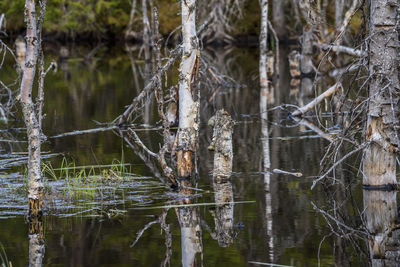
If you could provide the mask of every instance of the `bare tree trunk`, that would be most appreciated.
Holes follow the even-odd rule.
[[[196,34],[196,0],[181,0],[182,14],[182,21],[183,43],[182,61],[180,66],[179,85],[179,121],[178,140],[177,155],[178,177],[183,178],[190,178],[194,169],[193,158],[193,154],[196,148],[196,144],[198,137],[198,113],[199,107],[198,98],[196,101],[196,80],[198,64],[198,59],[199,55],[198,51],[198,40]]]
[[[272,232],[272,212],[270,188],[270,174],[269,170],[271,166],[269,154],[269,144],[267,123],[268,119],[268,91],[269,89],[267,55],[267,38],[268,16],[268,0],[260,0],[261,10],[261,18],[260,41],[260,61],[259,65],[260,79],[260,109],[262,129],[261,130],[262,135],[263,155],[264,184],[266,204],[266,223],[268,244],[270,251],[270,260],[274,262],[274,242]]]
[[[343,15],[344,7],[344,0],[336,0],[335,3],[335,26],[336,30],[339,30],[342,24]]]
[[[399,125],[399,90],[398,65],[397,61],[399,40],[396,25],[397,8],[390,0],[371,0],[370,19],[369,67],[370,77],[370,84],[369,93],[370,97],[366,135],[366,140],[372,144],[365,150],[364,165],[364,176],[363,181],[364,185],[373,186],[380,186],[396,184],[396,167],[395,152],[398,151],[399,143],[398,133]]]
[[[268,104],[268,75],[267,52],[267,46],[268,24],[268,0],[260,0],[261,10],[261,24],[259,41],[260,43],[260,62],[259,64],[261,97],[260,106],[260,113],[263,114],[267,112]]]
[[[36,217],[40,216],[42,211],[43,189],[43,183],[41,169],[41,156],[40,152],[41,142],[41,136],[40,121],[41,115],[38,113],[32,100],[32,89],[35,76],[36,65],[40,48],[41,42],[40,34],[38,35],[43,17],[39,22],[39,29],[37,25],[35,6],[35,0],[26,0],[25,7],[25,20],[27,24],[26,40],[27,46],[25,64],[20,90],[21,102],[24,119],[26,125],[29,144],[28,153],[29,151],[28,170],[28,183],[29,187],[28,191],[29,207],[29,213],[31,217]],[[44,7],[41,6],[42,10],[41,16],[45,16],[43,12],[46,3],[44,0],[41,5],[44,3]]]
[[[134,18],[136,11],[137,0],[132,0],[131,4],[130,19],[127,27],[125,31],[125,39],[127,39],[127,40],[135,38],[135,34],[133,31],[133,26]]]
[[[215,231],[210,235],[217,240],[220,247],[228,247],[233,241],[234,236],[233,225],[234,204],[233,203],[233,190],[231,180],[233,152],[232,141],[233,123],[228,113],[222,109],[222,110],[217,111],[216,115],[209,120],[208,124],[213,127],[213,137],[209,149],[214,150],[213,186],[216,206],[215,205],[215,210],[210,210],[215,222]]]
[[[274,27],[275,30],[280,40],[287,39],[287,32],[285,20],[285,13],[284,9],[286,0],[273,0],[272,5],[272,20]]]

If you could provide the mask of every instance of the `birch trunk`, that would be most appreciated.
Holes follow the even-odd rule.
[[[398,56],[398,36],[396,25],[397,7],[389,0],[372,0],[370,10],[370,28],[369,61],[370,82],[369,93],[370,97],[366,135],[366,140],[372,144],[365,150],[364,164],[364,174],[363,181],[364,185],[373,186],[383,186],[396,184],[396,167],[395,152],[398,151],[399,141],[398,135],[399,121],[399,92],[398,63],[396,59]]]
[[[260,113],[263,114],[267,112],[268,104],[268,76],[267,53],[267,46],[268,24],[268,0],[260,0],[261,10],[261,25],[259,41],[260,43],[260,62],[259,64],[261,97],[260,104]]]
[[[43,187],[43,183],[41,169],[41,157],[40,153],[41,141],[41,133],[40,124],[38,120],[39,117],[36,111],[35,106],[32,100],[32,89],[35,76],[36,65],[38,57],[39,48],[41,40],[38,37],[38,31],[36,21],[35,0],[26,0],[25,7],[25,22],[27,23],[26,40],[26,54],[25,65],[20,90],[21,102],[24,120],[27,128],[28,142],[29,143],[28,150],[29,155],[28,166],[28,183],[29,215],[35,217],[40,216],[42,211]]]
[[[198,63],[198,40],[196,34],[196,0],[181,0],[182,16],[182,22],[183,44],[182,61],[180,66],[179,83],[179,119],[178,142],[177,153],[178,177],[183,178],[191,177],[194,168],[193,159],[193,153],[194,153],[198,136],[198,113],[199,105],[196,99],[195,81],[196,79]]]
[[[268,88],[269,90],[267,55],[267,38],[268,16],[268,0],[260,0],[261,10],[261,18],[260,41],[260,61],[259,65],[260,79],[260,109],[262,129],[261,130],[262,135],[263,157],[264,182],[265,196],[266,201],[265,205],[266,213],[266,219],[267,239],[270,255],[270,260],[274,262],[274,242],[272,232],[272,212],[270,188],[270,174],[269,170],[271,166],[269,154],[269,146],[267,122],[268,120]]]

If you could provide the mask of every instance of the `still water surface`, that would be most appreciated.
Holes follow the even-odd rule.
[[[329,142],[307,128],[293,122],[287,127],[283,127],[287,115],[283,112],[270,112],[268,125],[271,168],[302,173],[303,177],[271,173],[269,191],[264,188],[263,147],[259,112],[258,53],[256,49],[237,48],[228,50],[208,50],[204,52],[209,64],[217,71],[235,79],[241,86],[227,84],[210,100],[213,88],[202,87],[202,102],[198,189],[193,203],[212,203],[208,205],[175,208],[164,205],[179,204],[183,197],[161,183],[152,170],[121,138],[111,131],[53,139],[49,138],[43,147],[43,151],[63,154],[44,160],[59,169],[64,157],[78,166],[111,164],[116,159],[128,164],[129,174],[124,181],[96,182],[93,194],[77,198],[68,197],[70,189],[63,180],[56,181],[47,173],[47,186],[54,196],[49,200],[44,223],[45,252],[43,262],[44,266],[159,266],[170,260],[170,266],[179,266],[196,256],[197,266],[261,266],[253,262],[272,263],[294,266],[345,266],[351,262],[356,266],[367,262],[367,241],[356,239],[356,244],[333,232],[322,215],[313,208],[313,204],[328,211],[332,209],[332,195],[337,196],[336,201],[349,211],[346,217],[357,227],[360,219],[351,212],[351,208],[346,201],[350,195],[328,192],[321,185],[310,191],[313,178],[318,174],[321,160]],[[92,48],[69,45],[70,56],[62,59],[57,56],[58,45],[48,45],[46,53],[48,62],[53,59],[58,60],[59,68],[56,74],[49,73],[46,82],[44,133],[49,137],[69,131],[96,128],[98,122],[110,122],[121,114],[143,85],[144,62],[138,50],[131,52],[131,57],[124,47],[99,47],[91,58],[84,58]],[[25,216],[27,210],[25,196],[17,190],[24,184],[24,167],[11,167],[1,169],[0,184],[0,241],[7,257],[13,266],[26,266],[29,259],[28,226]],[[212,177],[213,155],[207,148],[211,139],[211,132],[206,121],[220,108],[225,108],[235,121],[233,140],[234,157],[231,183],[223,185],[224,196],[233,196],[233,202],[215,206],[217,192]],[[351,198],[362,210],[362,193],[357,177],[358,157],[352,159],[354,166],[343,165],[342,178],[351,190]],[[291,103],[288,69],[283,49],[281,61],[280,85],[275,95],[275,103]],[[144,131],[139,134],[150,148],[157,151],[162,137],[159,131]],[[156,104],[149,102],[145,117],[137,122],[155,126],[158,121]],[[26,151],[25,143],[2,144],[4,154]],[[1,78],[12,80],[16,76],[12,67],[2,69]],[[132,248],[138,232],[151,222],[154,221]],[[170,71],[168,84],[177,83],[177,71]],[[23,131],[10,131],[15,138],[23,141]],[[12,126],[22,126],[18,120]]]

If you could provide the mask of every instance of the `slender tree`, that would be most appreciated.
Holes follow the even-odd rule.
[[[193,154],[195,150],[198,136],[198,114],[199,106],[196,91],[196,75],[197,77],[199,51],[198,48],[198,39],[196,35],[196,0],[181,0],[182,16],[182,24],[183,42],[182,61],[180,66],[179,83],[179,121],[178,140],[177,155],[178,177],[183,178],[190,178],[194,169],[193,158]]]
[[[41,127],[41,105],[35,105],[32,99],[32,90],[35,77],[36,66],[38,59],[42,55],[41,46],[41,29],[45,13],[46,5],[46,0],[39,1],[41,13],[38,19],[37,17],[35,0],[26,0],[25,5],[25,20],[27,25],[26,36],[26,54],[25,63],[20,90],[20,97],[25,124],[27,128],[28,142],[28,151],[29,155],[28,164],[28,185],[29,213],[31,217],[37,217],[41,215],[42,210],[43,188],[43,183],[41,169]],[[44,72],[43,68],[40,68],[39,87],[38,93],[39,99],[42,99],[42,95]]]

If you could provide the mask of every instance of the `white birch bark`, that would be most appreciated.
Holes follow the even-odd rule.
[[[260,43],[260,62],[259,64],[261,96],[260,105],[260,113],[263,114],[267,112],[268,100],[267,98],[268,94],[268,75],[267,52],[267,45],[268,23],[268,0],[260,0],[261,10],[261,24],[259,41]]]
[[[268,88],[269,90],[268,82],[267,46],[268,8],[268,0],[260,0],[261,10],[261,18],[260,41],[260,61],[259,65],[260,79],[260,109],[262,129],[261,130],[262,137],[263,155],[264,184],[265,192],[265,214],[268,244],[270,252],[270,260],[274,262],[274,240],[272,232],[272,227],[273,223],[272,218],[272,202],[270,191],[270,173],[269,171],[271,166],[269,152],[269,143],[267,123],[268,119]]]
[[[196,0],[181,0],[182,14],[182,24],[183,42],[182,61],[180,66],[179,83],[179,119],[178,142],[178,153],[177,157],[178,161],[178,177],[190,177],[193,170],[192,158],[192,154],[195,150],[198,127],[198,110],[199,106],[198,101],[195,100],[196,94],[195,89],[196,69],[198,54],[198,40],[196,34]]]
[[[41,134],[40,125],[38,121],[39,116],[36,112],[35,106],[32,100],[32,91],[35,75],[36,65],[38,57],[38,52],[40,44],[40,36],[38,39],[38,32],[36,19],[35,0],[26,0],[25,7],[25,21],[27,25],[26,40],[27,45],[26,52],[25,66],[20,89],[21,102],[24,119],[26,125],[29,145],[28,151],[29,155],[28,166],[28,189],[29,209],[30,215],[36,216],[40,215],[42,207],[43,187],[43,183],[41,169],[41,157],[40,153],[41,141]]]
[[[363,181],[364,185],[377,186],[396,184],[396,165],[395,154],[398,150],[399,144],[399,137],[398,133],[399,125],[399,90],[400,86],[399,82],[398,61],[397,63],[399,41],[396,27],[397,21],[397,7],[389,0],[372,0],[370,10],[370,32],[369,55],[369,66],[370,82],[369,93],[370,97],[366,135],[366,140],[372,143],[365,151],[364,164],[364,177]]]

